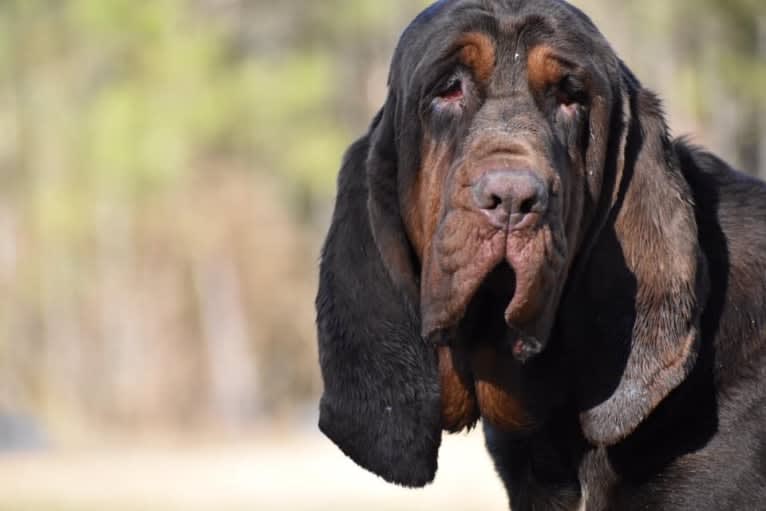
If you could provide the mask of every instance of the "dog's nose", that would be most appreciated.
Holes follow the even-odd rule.
[[[473,193],[477,205],[489,218],[492,224],[500,228],[509,228],[520,227],[534,217],[538,218],[545,213],[548,207],[549,196],[547,188],[542,179],[529,170],[507,170],[492,170],[485,173],[473,186]]]

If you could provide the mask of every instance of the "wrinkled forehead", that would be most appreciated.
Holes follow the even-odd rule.
[[[408,81],[419,78],[420,74],[446,60],[464,40],[466,34],[484,34],[498,59],[498,65],[502,65],[505,56],[514,55],[519,51],[526,51],[537,45],[545,45],[556,50],[562,58],[587,61],[595,53],[604,54],[612,53],[607,42],[587,16],[575,7],[561,0],[440,0],[419,14],[403,33],[396,52],[391,72],[391,81],[406,86]]]

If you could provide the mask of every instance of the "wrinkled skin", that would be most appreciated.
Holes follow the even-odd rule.
[[[557,33],[555,21],[495,2],[462,2],[460,8],[470,12],[465,24],[437,35],[418,32],[416,44],[405,34],[399,52],[413,44],[424,46],[425,60],[439,63],[435,66],[416,64],[426,77],[415,72],[404,81],[395,68],[392,75],[392,93],[420,112],[422,143],[412,161],[399,161],[398,189],[404,225],[421,270],[420,301],[423,337],[442,346],[440,370],[444,386],[457,391],[443,393],[445,429],[456,430],[471,424],[481,415],[497,424],[515,428],[526,426],[531,418],[511,392],[524,383],[511,374],[522,363],[542,352],[548,340],[566,279],[587,227],[601,175],[591,173],[589,184],[587,160],[599,157],[589,150],[591,112],[598,117],[598,106],[610,100],[609,73],[617,70],[618,62],[580,62],[578,41],[586,37],[578,31]],[[546,208],[531,213],[516,225],[487,214],[476,198],[477,183],[500,168],[511,173],[531,172],[546,189]],[[469,321],[465,316],[482,285],[489,282],[495,289],[481,292],[491,294],[494,303]],[[476,322],[493,325],[480,333],[475,326]],[[433,16],[450,16],[436,7]],[[584,24],[583,33],[593,29]],[[405,124],[399,130],[413,129]]]

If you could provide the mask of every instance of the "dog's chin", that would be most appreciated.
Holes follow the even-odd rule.
[[[422,329],[424,337],[439,346],[439,367],[442,396],[442,425],[445,430],[455,432],[472,426],[480,418],[502,430],[517,432],[531,429],[535,421],[535,403],[524,400],[530,393],[529,383],[525,377],[525,366],[543,352],[548,335],[555,296],[549,297],[558,274],[558,252],[551,229],[543,227],[533,232],[501,234],[472,249],[449,238],[435,245],[424,261],[421,300]]]
[[[442,376],[442,383],[445,430],[456,431],[471,426],[479,416],[502,430],[517,431],[526,429],[531,423],[526,404],[520,399],[522,383],[521,372],[523,360],[519,357],[518,346],[525,338],[523,333],[506,321],[506,312],[516,293],[516,274],[508,263],[503,262],[489,273],[470,300],[464,315],[446,337],[448,344],[440,349],[440,368]]]

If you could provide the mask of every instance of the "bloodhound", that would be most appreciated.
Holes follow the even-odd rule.
[[[586,15],[562,0],[442,0],[420,14],[402,35],[391,66],[388,98],[366,135],[349,148],[339,175],[336,207],[322,256],[317,304],[320,359],[324,382],[319,427],[355,462],[391,482],[418,488],[434,479],[442,431],[457,432],[482,422],[489,450],[515,510],[766,510],[766,185],[733,170],[719,158],[669,135],[659,100],[634,77]]]

